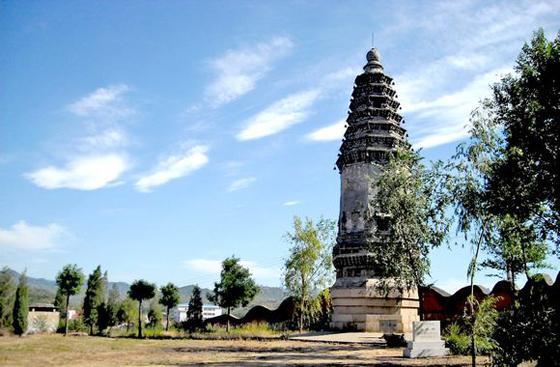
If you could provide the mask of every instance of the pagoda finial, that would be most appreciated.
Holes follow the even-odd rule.
[[[383,72],[383,67],[380,62],[381,57],[377,48],[371,48],[366,55],[367,63],[364,67],[364,71],[373,73],[378,72]]]

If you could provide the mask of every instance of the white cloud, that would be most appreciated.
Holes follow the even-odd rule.
[[[237,140],[244,141],[257,139],[278,133],[297,123],[301,122],[306,119],[309,114],[309,109],[314,102],[319,98],[320,93],[317,89],[313,89],[291,95],[276,102],[251,118],[245,123],[245,127],[237,134]]]
[[[335,123],[316,130],[310,133],[306,136],[308,140],[317,141],[326,141],[341,140],[343,137],[346,130],[346,120],[341,120]]]
[[[84,144],[86,149],[102,149],[113,148],[127,145],[128,141],[128,137],[126,133],[122,130],[117,128],[109,128],[97,134],[94,134],[81,139]]]
[[[131,89],[123,84],[110,86],[96,89],[95,91],[73,103],[68,106],[69,111],[81,117],[87,117],[95,115],[110,115],[116,117],[123,117],[129,115],[134,112],[133,110],[122,103],[122,95]]]
[[[164,184],[170,181],[187,175],[201,168],[207,164],[209,160],[207,155],[208,147],[203,145],[198,145],[191,148],[182,154],[172,155],[160,161],[153,171],[138,180],[135,184],[138,191],[145,192],[150,192],[156,187]]]
[[[465,128],[471,111],[479,99],[490,95],[489,83],[498,79],[486,77],[502,67],[513,63],[524,42],[528,40],[539,25],[550,31],[555,32],[560,5],[559,1],[531,1],[513,2],[499,1],[480,8],[480,2],[466,1],[433,3],[431,7],[399,6],[392,26],[384,28],[382,37],[388,43],[399,44],[413,35],[429,47],[413,48],[406,51],[408,59],[405,70],[395,77],[397,93],[401,102],[408,122],[406,127],[417,146],[431,147],[461,139],[466,136]],[[409,22],[412,16],[418,21]]]
[[[228,190],[230,192],[237,191],[243,189],[245,189],[252,185],[256,180],[256,178],[254,177],[248,177],[244,178],[238,179],[234,181],[229,185]]]
[[[27,224],[25,221],[21,220],[13,225],[9,228],[4,229],[0,227],[0,247],[12,247],[21,250],[40,250],[51,249],[57,247],[57,241],[67,232],[64,228],[58,224],[52,223],[45,226],[35,226]]]
[[[49,166],[24,175],[37,186],[47,189],[54,189],[65,188],[83,190],[93,190],[102,188],[109,185],[118,184],[117,180],[129,167],[128,161],[124,155],[120,154],[107,154],[103,155],[93,155],[72,159],[65,166],[61,168]]]
[[[415,123],[410,126],[411,133],[415,147],[429,148],[462,139],[468,135],[468,122],[471,111],[476,108],[479,101],[490,94],[490,86],[493,82],[497,82],[501,76],[511,71],[511,67],[501,67],[477,76],[460,89],[450,93],[442,95],[432,100],[421,100],[404,102],[403,112],[413,114]]]
[[[211,274],[219,277],[222,266],[222,261],[218,260],[202,259],[185,260],[184,263],[185,266],[195,271],[207,274]],[[258,281],[273,280],[277,280],[280,273],[279,269],[260,266],[256,262],[245,260],[240,260],[239,264],[247,268],[248,268],[251,273]]]
[[[287,201],[282,204],[284,206],[293,206],[298,205],[302,202],[298,200],[293,200],[291,201]]]
[[[258,80],[264,77],[271,68],[271,64],[278,59],[286,56],[293,47],[293,44],[290,39],[283,37],[277,37],[266,43],[260,43],[253,46],[239,49],[230,49],[223,55],[217,59],[211,62],[211,66],[215,71],[218,77],[206,88],[206,98],[212,105],[217,106],[230,102],[240,97],[254,89]]]

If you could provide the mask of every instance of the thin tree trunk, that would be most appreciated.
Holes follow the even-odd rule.
[[[167,332],[168,331],[169,323],[169,315],[170,309],[168,305],[167,309],[166,318],[166,327],[165,331]]]
[[[142,300],[140,300],[139,303],[138,321],[138,338],[142,338]]]
[[[305,299],[306,289],[305,278],[303,274],[303,272],[301,276],[302,287],[301,294],[300,311],[299,330],[300,334],[303,333],[304,314],[305,308]]]
[[[63,335],[67,336],[68,332],[68,321],[69,301],[70,295],[68,292],[66,302],[66,307],[65,324],[65,334]]]
[[[226,328],[226,332],[229,333],[230,325],[230,312],[231,308],[229,306],[227,309],[227,319]]]
[[[473,259],[473,267],[471,272],[470,281],[471,295],[470,293],[469,303],[471,314],[471,363],[472,367],[476,367],[476,343],[474,329],[476,317],[474,307],[474,279],[476,270],[476,266],[478,257],[484,234],[486,228],[486,224],[487,223],[483,222],[481,233],[476,248],[475,255]]]

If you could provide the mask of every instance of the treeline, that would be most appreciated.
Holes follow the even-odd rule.
[[[155,329],[161,326],[165,314],[165,332],[172,326],[191,332],[205,330],[203,319],[203,301],[200,287],[194,285],[188,305],[187,321],[176,325],[170,320],[171,312],[180,302],[179,288],[173,282],[158,288],[154,284],[142,279],[133,282],[123,299],[115,282],[109,290],[108,273],[98,266],[86,278],[81,268],[74,264],[67,264],[56,276],[57,291],[53,303],[61,312],[59,331],[66,335],[70,331],[86,332],[91,335],[110,335],[113,327],[126,328],[127,334],[131,327],[137,327],[137,337],[142,338],[144,327]],[[293,320],[286,322],[282,328],[328,330],[332,311],[329,293],[326,289],[333,277],[331,253],[335,237],[335,221],[321,219],[315,224],[312,219],[294,217],[294,231],[286,233],[286,241],[291,244],[290,254],[284,265],[284,283],[290,294],[298,301]],[[240,264],[239,259],[233,256],[223,261],[219,280],[214,284],[213,292],[207,295],[209,301],[221,307],[228,314],[226,332],[230,332],[229,317],[235,308],[248,306],[259,290],[249,270]],[[7,267],[0,272],[0,329],[11,329],[16,335],[23,335],[27,329],[28,301],[28,288],[25,272],[21,274],[17,287]],[[77,317],[70,318],[70,298],[80,292],[85,286],[85,294]]]

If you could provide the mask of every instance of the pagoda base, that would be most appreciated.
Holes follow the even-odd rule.
[[[401,292],[392,289],[388,294],[379,289],[380,279],[344,278],[337,280],[330,290],[333,308],[331,327],[341,330],[353,330],[384,333],[412,333],[412,323],[419,320],[418,310],[419,305],[417,289]]]

